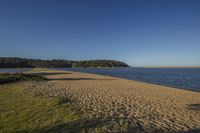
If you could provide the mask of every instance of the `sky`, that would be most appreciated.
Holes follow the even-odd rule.
[[[132,66],[200,66],[200,0],[0,0],[0,57],[23,57],[28,58],[51,59],[86,60],[95,59],[111,59],[123,61]]]

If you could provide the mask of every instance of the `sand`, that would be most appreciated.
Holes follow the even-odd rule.
[[[184,132],[200,132],[200,93],[184,90],[156,85],[123,79],[106,76],[76,72],[41,69],[35,69],[30,73],[39,73],[49,78],[51,80],[42,82],[29,84],[29,87],[45,95],[66,97],[72,102],[79,104],[85,112],[86,117],[91,119],[100,118],[104,126],[104,131],[107,132]]]

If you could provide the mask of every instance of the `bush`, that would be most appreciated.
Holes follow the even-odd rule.
[[[8,83],[12,82],[21,81],[39,81],[44,80],[47,78],[38,75],[28,74],[0,74],[0,84]]]

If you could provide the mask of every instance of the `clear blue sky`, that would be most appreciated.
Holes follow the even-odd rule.
[[[31,58],[37,58],[48,59],[57,58],[77,60],[98,59],[112,59],[124,61],[133,66],[200,66],[200,0],[129,0],[43,0],[0,0],[0,56],[13,56]]]

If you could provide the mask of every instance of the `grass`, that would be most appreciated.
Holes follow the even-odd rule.
[[[0,84],[11,83],[9,82],[24,81],[31,81],[29,80],[36,81],[44,80],[47,78],[38,75],[28,74],[0,74]]]
[[[14,83],[8,84],[0,85],[0,133],[23,132],[51,132],[64,131],[62,130],[75,132],[82,129],[78,128],[77,124],[80,125],[80,122],[83,115],[78,106],[68,103],[63,103],[63,99],[56,97],[47,97],[35,95],[32,91],[24,88],[21,83]]]
[[[100,132],[105,125],[104,123],[103,125],[101,119],[97,118],[93,119],[89,118],[84,118],[86,112],[77,105],[70,103],[69,99],[62,97],[53,97],[43,96],[42,94],[38,94],[32,90],[24,86],[32,81],[37,84],[37,81],[41,81],[46,80],[46,78],[38,75],[24,74],[0,74],[0,133],[10,133],[19,132],[17,133],[26,132],[36,132],[40,133],[47,132],[53,132],[51,133],[58,132],[89,132],[91,131]],[[27,81],[25,82],[16,82],[18,81]]]

